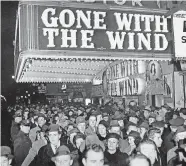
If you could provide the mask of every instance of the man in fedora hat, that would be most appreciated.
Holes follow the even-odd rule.
[[[46,145],[42,147],[41,147],[38,153],[36,165],[39,166],[53,166],[55,165],[53,161],[50,159],[57,153],[57,149],[63,144],[65,143],[60,140],[61,136],[61,130],[59,125],[55,124],[51,124],[48,128],[47,136],[49,140],[49,143]]]
[[[17,110],[19,111],[16,111],[13,117],[15,119],[12,121],[11,130],[11,139],[13,143],[15,139],[20,130],[20,123],[22,120],[22,114],[21,110]]]
[[[77,128],[79,131],[80,132],[83,134],[85,134],[86,125],[86,121],[84,117],[82,116],[80,116],[76,118],[76,122]]]
[[[2,166],[10,166],[11,162],[12,162],[13,156],[11,153],[11,149],[7,146],[1,146],[1,150],[0,151],[1,151],[0,164]]]
[[[34,142],[32,144],[32,148],[30,149],[28,154],[21,166],[34,166],[35,164],[35,160],[34,160],[37,155],[40,148],[46,145],[48,140],[47,141],[46,134],[47,129],[48,131],[48,127],[47,125],[43,125],[42,129],[40,130],[42,131],[39,131],[40,138]]]
[[[60,146],[57,150],[56,153],[51,159],[55,164],[55,166],[63,166],[61,165],[66,166],[71,166],[73,162],[72,157],[70,151],[68,147],[64,145]]]
[[[40,131],[43,125],[45,125],[46,121],[46,117],[45,114],[41,113],[38,113],[37,116],[38,116],[37,123],[39,125],[34,128],[30,130],[29,137],[32,142],[33,143],[36,139],[37,131]]]

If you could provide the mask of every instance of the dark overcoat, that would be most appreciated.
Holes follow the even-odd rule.
[[[54,153],[52,149],[51,144],[48,144],[40,148],[39,152],[38,153],[36,164],[38,166],[55,166],[54,162],[50,159],[54,156]]]
[[[19,134],[18,132],[16,139],[15,137],[14,146],[14,152],[15,166],[21,166],[21,165],[28,154],[29,151],[32,145],[31,141],[28,136],[28,134],[27,136],[24,132],[20,131],[19,130]]]

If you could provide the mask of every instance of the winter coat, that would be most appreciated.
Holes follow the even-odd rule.
[[[29,166],[30,164],[34,159],[37,155],[41,147],[45,146],[46,144],[47,143],[43,140],[42,139],[38,140],[34,142],[33,141],[32,147],[29,151],[28,155],[27,156],[21,166]]]
[[[32,145],[31,140],[29,138],[24,132],[20,131],[19,132],[16,138],[15,137],[14,146],[14,153],[15,165],[17,166],[21,166],[21,165],[27,156],[30,149]]]
[[[46,145],[42,147],[41,147],[38,153],[36,164],[36,166],[55,166],[54,162],[50,159],[54,156],[54,153],[52,149],[51,144],[48,144]]]
[[[111,154],[106,150],[104,153],[105,158],[109,161],[108,162],[109,166],[127,166],[128,155],[125,153],[120,152],[119,148],[114,154]]]
[[[19,124],[14,121],[12,121],[11,130],[11,138],[12,142],[14,142],[16,137],[17,137],[18,134],[20,130],[20,124]]]
[[[29,137],[32,143],[36,140],[36,139],[37,133],[36,135],[37,131],[40,131],[42,129],[40,127],[36,126],[36,127],[31,129],[29,133]]]

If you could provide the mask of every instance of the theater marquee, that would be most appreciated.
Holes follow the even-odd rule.
[[[170,51],[170,46],[167,37],[169,31],[167,18],[161,15],[147,14],[148,13],[130,12],[126,11],[124,12],[120,11],[97,9],[88,9],[61,7],[47,7],[39,6],[38,22],[39,42],[39,49],[44,50],[51,50],[49,49],[62,50],[68,49],[75,50],[110,51],[117,52],[129,51],[130,52],[160,52],[164,53]]]

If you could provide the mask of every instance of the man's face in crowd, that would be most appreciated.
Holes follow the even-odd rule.
[[[92,150],[89,150],[87,154],[87,157],[82,160],[84,166],[103,166],[104,164],[104,156],[103,152],[99,151],[101,152],[96,152]]]
[[[118,140],[115,138],[109,138],[108,141],[108,150],[109,150],[113,151],[117,149],[118,145]]]
[[[28,118],[28,116],[29,112],[27,110],[26,113],[25,111],[23,116],[26,118]]]
[[[129,144],[132,146],[136,145],[135,144],[134,141],[135,141],[134,137],[130,136],[129,135],[128,140]]]
[[[70,155],[60,155],[62,156],[57,156],[55,159],[55,165],[58,166],[68,166],[72,165],[73,161],[71,159]]]
[[[100,124],[98,126],[98,131],[101,136],[107,135],[106,134],[106,127],[104,125]]]
[[[150,166],[148,161],[144,159],[140,158],[141,159],[137,158],[133,160],[132,160],[130,164],[130,166]]]
[[[15,117],[15,121],[16,123],[20,123],[22,121],[22,117]]]
[[[144,110],[144,116],[147,120],[149,118],[150,112],[148,110]]]
[[[115,133],[119,135],[121,134],[121,130],[119,126],[114,126],[110,128],[110,133]]]
[[[56,145],[58,144],[61,136],[61,133],[60,135],[58,131],[51,131],[53,132],[49,132],[48,137],[51,144]]]
[[[140,134],[141,138],[143,138],[145,133],[146,133],[147,129],[143,127],[141,127],[140,130]]]
[[[158,148],[161,147],[162,143],[163,142],[161,138],[161,134],[159,133],[155,133],[154,138],[153,140]]]
[[[67,132],[68,132],[74,128],[73,125],[68,125]]]
[[[119,123],[120,127],[124,127],[124,121],[122,120],[118,120],[118,125]]]
[[[10,166],[11,160],[9,159],[5,156],[0,156],[0,165],[3,166]]]
[[[77,138],[79,139],[76,139],[76,146],[79,150],[81,144],[85,141],[81,138]]]
[[[40,112],[44,114],[47,112],[43,109],[42,108]]]
[[[84,133],[86,128],[86,124],[84,123],[79,123],[77,126],[77,127],[81,133]]]
[[[95,127],[96,125],[96,117],[95,116],[91,116],[89,119],[89,124],[91,127]]]
[[[63,113],[61,112],[58,113],[59,118],[62,118],[63,117]]]
[[[73,112],[71,111],[69,111],[69,116],[72,116],[73,114]]]
[[[141,144],[140,150],[142,154],[146,156],[146,157],[150,159],[152,166],[154,164],[157,156],[157,154],[155,146],[152,144],[143,144],[142,146]]]
[[[47,114],[50,115],[53,113],[50,111],[49,110]]]
[[[108,116],[104,116],[103,119],[103,120],[108,121],[109,119],[109,117]]]
[[[38,117],[38,124],[41,128],[46,122],[46,121],[44,117]]]
[[[77,114],[78,112],[78,115],[82,114],[82,112],[79,108]]]
[[[138,118],[136,117],[131,117],[130,116],[129,121],[134,123],[137,124],[138,122]]]
[[[170,126],[170,128],[172,132],[176,132],[178,128],[177,126]]]
[[[20,126],[22,131],[26,134],[28,134],[30,131],[30,126],[29,126],[22,125]]]

